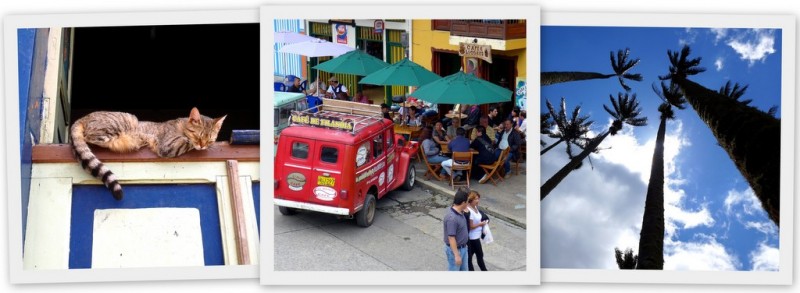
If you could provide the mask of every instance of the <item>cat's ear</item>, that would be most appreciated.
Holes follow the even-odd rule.
[[[227,116],[228,115],[224,115],[224,116],[214,119],[214,127],[218,129],[221,128],[223,122]]]
[[[190,123],[196,124],[200,124],[201,122],[201,116],[198,109],[195,107],[193,107],[190,113],[189,119]]]

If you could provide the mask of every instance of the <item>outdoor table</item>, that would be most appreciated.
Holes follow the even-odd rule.
[[[468,117],[468,115],[466,114],[461,113],[461,114],[457,116],[457,114],[453,113],[449,113],[444,116],[448,118],[455,119],[453,118],[463,119]]]
[[[395,133],[399,134],[408,135],[410,136],[413,132],[419,131],[422,127],[420,126],[416,126],[400,125],[396,124],[395,123],[394,128]]]
[[[440,144],[442,148],[441,149],[441,153],[444,154],[450,154],[450,152],[447,144]],[[474,155],[480,154],[479,153],[477,150],[470,148],[469,151],[471,153]]]

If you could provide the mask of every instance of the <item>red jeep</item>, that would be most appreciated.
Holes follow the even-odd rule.
[[[323,105],[318,107],[319,112],[294,111],[291,116],[291,125],[282,131],[277,147],[275,159],[275,184],[274,201],[283,215],[292,215],[300,209],[338,215],[342,217],[355,217],[358,225],[368,228],[374,220],[376,201],[391,191],[402,186],[404,190],[411,190],[415,182],[415,170],[410,160],[419,148],[417,142],[406,142],[404,136],[394,133],[393,122],[383,118],[379,106],[343,101],[324,99]]]

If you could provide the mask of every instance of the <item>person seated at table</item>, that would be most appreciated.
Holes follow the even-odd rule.
[[[457,135],[453,140],[448,143],[448,148],[452,154],[452,152],[470,152],[470,143],[466,136],[466,132],[463,128],[459,127],[456,131]],[[442,168],[448,176],[454,176],[452,171],[452,167],[454,163],[452,159],[449,159],[442,162]],[[462,174],[455,174],[454,181],[460,181]]]
[[[287,90],[287,92],[291,92],[300,93],[306,94],[306,90],[304,89],[302,85],[302,81],[300,77],[294,76],[290,76],[290,81],[291,79],[292,84]]]
[[[485,116],[480,118],[480,122],[479,126],[483,126],[485,130],[482,133],[487,135],[490,140],[490,142],[494,143],[496,135],[496,132],[494,128],[490,127],[489,122],[490,121],[489,117]],[[470,141],[474,141],[478,135],[477,132],[473,131],[470,137]]]
[[[423,152],[426,156],[429,163],[432,164],[438,164],[448,159],[448,157],[442,156],[441,153],[440,145],[434,141],[432,137],[432,132],[428,129],[424,129],[421,135]]]
[[[468,131],[472,129],[476,126],[478,125],[481,114],[480,109],[478,105],[470,105],[472,106],[468,108],[467,112],[467,117],[464,123],[463,127]]]
[[[329,87],[327,88],[326,97],[331,98],[342,100],[349,100],[349,93],[348,88],[344,84],[340,84],[336,76],[331,76],[329,79]]]
[[[359,90],[358,90],[356,94],[355,101],[360,103],[369,104],[369,99],[365,94],[364,96],[363,91]]]
[[[478,151],[478,154],[473,156],[473,165],[472,174],[473,178],[480,178],[479,183],[485,183],[488,179],[488,178],[482,168],[478,166],[482,164],[485,165],[493,164],[497,159],[499,155],[494,152],[494,148],[491,138],[486,134],[486,130],[492,128],[487,128],[482,125],[478,125],[473,132],[478,134],[477,135],[470,145],[470,148]]]
[[[391,114],[389,112],[390,108],[386,103],[382,103],[381,106],[381,110],[383,117],[383,118],[387,119],[392,120]]]
[[[432,136],[435,142],[441,145],[442,144],[446,144],[450,142],[451,138],[449,137],[448,136],[446,131],[443,127],[443,126],[442,122],[438,121],[437,121],[434,126],[433,133],[432,131]]]
[[[498,157],[501,151],[507,148],[511,148],[508,156],[504,163],[504,168],[503,170],[506,177],[510,174],[510,162],[515,161],[519,154],[519,152],[522,141],[519,131],[515,130],[513,120],[509,119],[504,122],[503,131],[499,133],[495,151]]]
[[[451,140],[457,136],[456,130],[461,127],[461,120],[459,119],[450,119],[451,125],[447,127],[446,135],[447,135]]]
[[[421,116],[416,115],[417,113],[417,108],[414,106],[408,107],[408,109],[407,115],[404,119],[405,125],[412,126],[420,126],[422,125],[421,120]]]
[[[420,114],[423,118],[426,118],[438,115],[438,104],[436,104],[420,100],[418,100],[418,105],[421,107]]]
[[[495,130],[499,129],[504,120],[499,114],[499,108],[497,105],[493,105],[489,110],[488,116],[489,120],[489,126],[493,128],[493,130]],[[493,134],[489,136],[493,139]]]
[[[311,83],[308,88],[306,92],[307,94],[306,98],[308,107],[310,109],[309,112],[314,113],[318,112],[315,107],[319,106],[323,104],[322,98],[325,97],[325,84],[322,80],[318,79],[316,81]]]

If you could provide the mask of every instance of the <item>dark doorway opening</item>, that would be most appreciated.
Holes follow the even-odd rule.
[[[515,84],[515,79],[517,75],[516,67],[517,57],[513,56],[511,57],[500,55],[493,55],[493,62],[489,66],[487,80],[495,84],[506,88],[513,92],[516,90],[514,88]],[[509,115],[515,104],[515,98],[512,94],[512,98],[510,102],[499,103],[501,117],[505,118]]]
[[[259,129],[259,73],[259,23],[246,24],[183,25],[75,28],[71,96],[71,113],[67,113],[70,123],[91,112],[100,110],[129,112],[146,121],[164,121],[188,116],[192,107],[197,107],[202,114],[211,117],[228,115],[218,136],[219,141],[228,140],[232,129]]]

